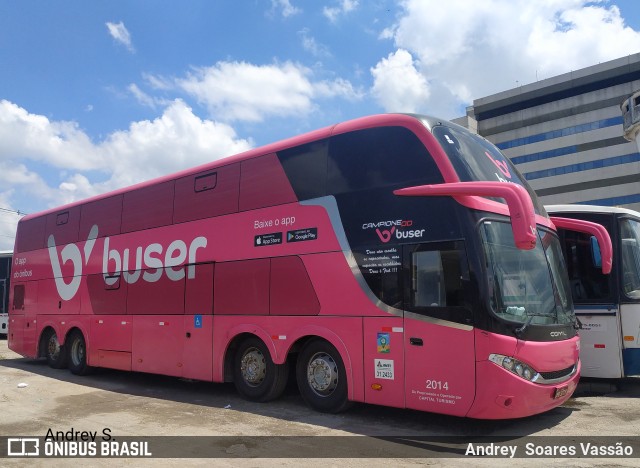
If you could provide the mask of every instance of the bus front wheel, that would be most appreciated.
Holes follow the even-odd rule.
[[[287,384],[288,372],[288,364],[275,364],[265,344],[258,337],[251,337],[242,341],[236,352],[234,362],[234,383],[238,392],[245,398],[252,401],[265,402],[278,398],[283,392]]]
[[[87,375],[92,369],[87,363],[87,356],[86,343],[83,335],[81,331],[76,329],[77,330],[72,331],[66,341],[66,347],[68,350],[68,367],[71,372],[76,375]]]
[[[347,409],[351,404],[348,399],[348,392],[345,368],[341,356],[335,347],[326,341],[317,339],[310,342],[304,347],[297,360],[296,377],[300,393],[307,404],[317,411],[328,413],[338,413]]]
[[[59,369],[66,367],[67,361],[66,353],[63,346],[60,345],[56,332],[52,328],[43,336],[44,355],[50,368]]]

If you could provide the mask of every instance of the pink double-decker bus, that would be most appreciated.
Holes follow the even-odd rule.
[[[9,348],[29,358],[45,357],[50,366],[85,375],[93,366],[219,382],[233,381],[241,395],[256,402],[278,398],[293,372],[304,401],[321,412],[339,412],[353,401],[477,418],[516,418],[549,410],[570,398],[580,376],[579,339],[563,257],[553,223],[516,169],[491,143],[459,126],[422,115],[395,114],[372,116],[342,123],[172,175],[23,218],[19,223],[15,246],[10,307]]]

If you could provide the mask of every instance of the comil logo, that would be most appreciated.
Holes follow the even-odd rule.
[[[363,230],[374,229],[379,238],[383,243],[387,243],[394,237],[399,240],[423,237],[425,229],[406,229],[413,226],[413,220],[400,220],[395,220],[381,221],[373,223],[365,223],[361,226]]]
[[[64,300],[69,300],[73,298],[77,292],[81,283],[83,264],[82,253],[76,244],[67,244],[60,253],[63,265],[70,261],[73,266],[73,275],[69,283],[66,283],[65,278],[62,277],[61,264],[55,243],[54,235],[50,235],[47,242],[49,255],[53,271],[57,290],[60,296]],[[86,265],[95,244],[98,234],[98,226],[94,225],[91,229],[84,247],[84,264]]]

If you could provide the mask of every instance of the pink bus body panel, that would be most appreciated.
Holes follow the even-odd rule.
[[[182,354],[182,377],[191,379],[209,381],[213,381],[213,325],[214,317],[210,315],[203,316],[198,319],[198,325],[193,315],[184,315],[183,333],[184,344]]]
[[[185,293],[185,314],[190,315],[200,314],[209,315],[213,314],[214,294],[214,277],[215,263],[206,263],[194,265],[194,278],[186,282]]]
[[[577,386],[580,372],[580,364],[578,360],[578,369],[575,375],[568,380],[558,385],[538,385],[513,376],[510,372],[489,361],[477,362],[476,369],[477,375],[481,375],[482,379],[478,381],[476,391],[476,402],[466,416],[474,418],[489,419],[505,419],[525,417],[547,411],[563,403],[570,398]],[[555,389],[567,387],[567,393],[561,398],[554,398]]]
[[[365,402],[401,408],[405,408],[405,371],[403,319],[399,317],[386,318],[380,317],[364,317],[364,360]],[[392,371],[386,369],[390,362],[394,362]],[[380,386],[374,388],[373,385]]]
[[[509,337],[476,330],[476,375],[483,377],[477,381],[476,402],[466,416],[477,418],[494,419],[524,417],[546,411],[566,401],[574,393],[580,374],[580,362],[578,358],[579,338],[575,337],[571,339],[553,342],[526,342]],[[536,371],[541,372],[564,369],[578,362],[578,370],[569,380],[557,385],[539,385],[516,377],[505,369],[488,360],[491,353],[501,354],[511,356],[525,363],[536,363]],[[554,398],[555,389],[567,387],[567,394],[560,398]],[[546,366],[541,364],[549,362]]]
[[[24,265],[25,275],[13,283],[25,287],[24,305],[11,312],[9,348],[28,357],[38,356],[38,340],[45,329],[52,328],[63,343],[72,329],[80,329],[85,335],[89,365],[221,382],[225,380],[225,361],[235,340],[248,334],[262,339],[276,364],[283,364],[299,342],[314,336],[325,339],[338,350],[345,365],[349,400],[480,418],[517,418],[549,409],[565,401],[574,390],[579,373],[561,385],[540,385],[522,380],[487,359],[490,353],[499,353],[529,362],[545,362],[538,371],[565,369],[577,361],[577,338],[553,343],[526,342],[456,324],[382,307],[353,271],[327,209],[310,203],[300,204],[275,151],[353,130],[383,125],[402,125],[412,130],[430,151],[447,184],[460,181],[443,149],[418,120],[408,116],[375,116],[337,125],[233,157],[135,186],[25,218],[21,222],[14,257]],[[471,195],[458,195],[455,200],[469,208],[509,215],[507,205]],[[318,234],[316,239],[302,242],[287,242],[288,231],[312,229]],[[564,385],[569,389],[565,398],[553,399],[555,388]],[[553,227],[547,218],[536,215],[535,223]],[[265,244],[274,234],[283,236],[281,242]],[[56,261],[62,277],[53,279]],[[62,301],[61,290],[73,297]]]
[[[405,355],[407,408],[461,416],[465,416],[474,400],[475,393],[474,344],[474,331],[439,325],[405,317]],[[410,343],[412,337],[422,339],[423,346],[417,346]]]
[[[151,373],[157,373],[174,376],[182,376],[184,321],[183,316],[167,315],[155,315],[151,316],[136,316],[133,321],[132,354],[132,370]]]

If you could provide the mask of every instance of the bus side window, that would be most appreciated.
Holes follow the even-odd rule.
[[[392,186],[437,183],[442,182],[442,176],[435,163],[425,147],[415,134],[405,127],[381,127],[340,134],[331,137],[329,145],[327,183],[327,194],[337,194]]]
[[[12,310],[24,310],[25,296],[25,288],[24,284],[14,285],[13,295],[13,299]]]
[[[173,219],[174,201],[174,193],[175,181],[169,181],[145,186],[124,193],[122,211],[121,232],[124,233],[165,226],[172,224]]]
[[[573,231],[565,231],[563,240],[567,266],[573,300],[576,304],[584,303],[605,302],[612,299],[609,286],[609,276],[603,274],[594,259],[592,239],[590,235]]]
[[[121,230],[123,194],[110,197],[81,205],[81,210],[79,234],[79,239],[83,241],[87,239],[93,226],[98,225],[98,236],[103,237],[120,234]]]
[[[180,223],[238,212],[239,206],[240,164],[231,164],[207,171],[182,177],[176,180],[175,190],[173,223]]]
[[[328,145],[327,140],[321,140],[279,151],[277,155],[284,170],[299,200],[305,200],[320,197],[326,195],[327,173],[327,157]]]
[[[48,245],[49,236],[53,236],[56,245],[64,245],[78,241],[80,218],[80,207],[73,207],[63,211],[52,213],[46,216],[45,241]]]
[[[446,306],[446,298],[442,260],[440,251],[424,251],[422,252],[414,252],[412,260],[412,285],[411,290],[412,306],[416,307],[439,306]]]
[[[46,246],[45,236],[46,216],[41,216],[27,220],[21,220],[18,224],[16,237],[15,254],[28,251],[41,249]]]
[[[471,323],[471,310],[465,285],[468,281],[469,274],[465,250],[461,242],[440,242],[431,244],[423,244],[416,246],[405,246],[405,310],[412,312],[465,324]]]

